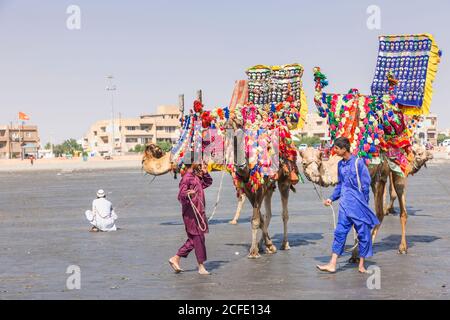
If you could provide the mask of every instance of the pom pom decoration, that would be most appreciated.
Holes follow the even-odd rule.
[[[196,114],[197,113],[201,113],[203,108],[203,106],[201,102],[197,100],[195,102],[194,100],[194,104],[193,108]]]
[[[202,138],[208,137],[207,130],[216,129],[220,139],[225,140],[226,132],[230,127],[242,129],[245,133],[244,150],[249,164],[250,174],[248,181],[244,181],[236,173],[236,167],[232,164],[227,165],[227,170],[231,172],[235,186],[241,190],[237,192],[242,192],[245,185],[254,192],[260,189],[266,177],[275,177],[278,169],[273,163],[278,156],[281,162],[291,161],[295,164],[297,157],[297,151],[291,137],[289,130],[297,127],[303,121],[306,105],[302,106],[301,96],[302,90],[301,77],[304,69],[298,64],[276,67],[257,66],[247,70],[248,80],[248,103],[235,103],[232,108],[216,108],[205,112],[204,107],[200,101],[194,101],[193,107],[189,114],[181,119],[182,128],[179,140],[172,150],[172,160],[182,169],[184,157],[194,151],[202,153],[211,142],[202,142]]]
[[[328,94],[321,92],[325,85],[323,81],[327,77],[316,66],[314,70],[314,76],[316,92],[314,100],[320,117],[326,118],[329,125],[329,134],[332,141],[339,137],[346,137],[350,140],[351,152],[365,159],[366,163],[370,163],[374,159],[378,158],[381,152],[388,155],[391,160],[400,167],[405,176],[408,172],[404,159],[410,154],[411,140],[411,131],[407,128],[412,126],[412,120],[407,126],[405,117],[397,105],[395,95],[371,96],[361,95],[357,89],[352,89],[346,94]],[[391,78],[388,80],[394,83],[395,79]]]

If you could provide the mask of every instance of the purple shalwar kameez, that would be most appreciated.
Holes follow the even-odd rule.
[[[210,186],[213,181],[209,173],[205,173],[200,177],[188,170],[180,181],[178,199],[182,206],[182,214],[185,228],[188,238],[184,245],[179,249],[177,255],[186,258],[194,248],[198,264],[203,264],[207,259],[205,241],[205,233],[209,233],[208,222],[205,212],[205,200],[204,189]],[[194,190],[195,194],[191,195],[192,202],[199,212],[201,217],[197,217],[200,222],[200,227],[195,212],[188,197],[187,192],[189,190]]]

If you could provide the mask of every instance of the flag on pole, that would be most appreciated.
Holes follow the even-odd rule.
[[[29,116],[22,112],[19,112],[18,116],[19,120],[27,121],[30,120]]]

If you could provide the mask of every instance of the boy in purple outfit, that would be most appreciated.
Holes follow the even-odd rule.
[[[201,165],[193,164],[191,165],[186,165],[187,170],[180,182],[178,198],[182,206],[182,214],[185,227],[188,238],[184,245],[179,249],[176,255],[169,259],[169,263],[176,273],[182,272],[180,265],[181,257],[186,258],[194,248],[198,264],[198,274],[207,275],[211,274],[205,268],[204,263],[207,259],[205,241],[205,233],[209,233],[208,222],[205,212],[205,200],[204,189],[210,186],[213,181],[207,170],[207,165]]]

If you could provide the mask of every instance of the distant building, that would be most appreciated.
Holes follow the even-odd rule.
[[[142,145],[150,143],[157,143],[163,141],[174,143],[177,138],[177,130],[179,127],[179,108],[176,106],[164,105],[158,107],[156,114],[142,115],[138,118],[124,119],[115,119],[114,124],[114,153],[119,155],[124,154],[135,148],[137,144]],[[113,136],[112,123],[111,119],[98,121],[92,125],[82,141],[82,145],[84,150],[92,154],[101,155],[111,154],[113,144],[112,142]]]
[[[446,137],[450,137],[450,128],[445,129],[439,130],[438,134],[442,134],[446,136]]]
[[[38,152],[40,145],[40,140],[37,126],[27,125],[19,125],[1,126],[0,124],[0,159],[25,158],[30,155],[33,155],[36,159],[38,156]]]
[[[302,129],[298,131],[298,136],[305,137],[317,137],[323,140],[327,140],[329,133],[329,128],[327,123],[327,119],[321,117],[316,113],[308,113],[304,126]]]
[[[424,116],[423,119],[422,123],[420,124],[416,130],[416,139],[422,144],[430,143],[435,146],[439,145],[438,144],[437,140],[438,136],[438,128],[437,130],[438,120],[437,115],[433,114],[429,114],[428,116]]]

